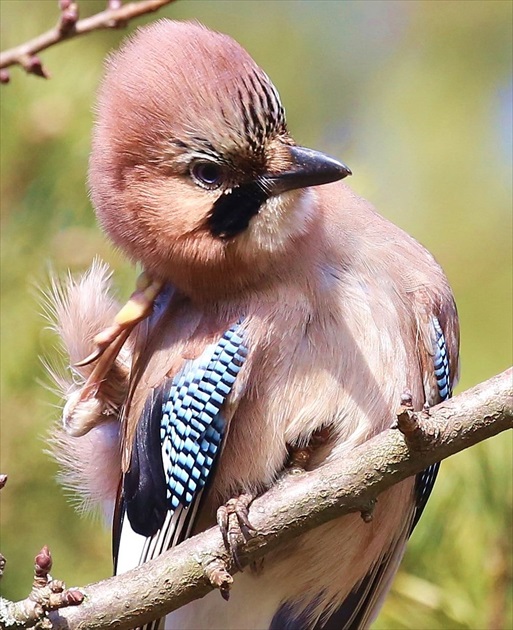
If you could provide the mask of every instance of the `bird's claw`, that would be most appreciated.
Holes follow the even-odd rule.
[[[219,507],[217,511],[217,522],[223,538],[224,545],[230,553],[234,564],[238,570],[242,571],[242,567],[237,552],[238,539],[241,533],[246,542],[251,536],[251,532],[256,532],[257,530],[250,522],[248,516],[248,510],[250,505],[254,498],[252,494],[243,494],[238,497],[230,499],[226,504]]]
[[[288,444],[288,459],[286,465],[286,470],[287,474],[301,472],[308,470],[311,462],[312,456],[321,448],[327,445],[332,438],[330,426],[322,426],[313,432],[308,443],[304,446],[300,447]]]
[[[136,284],[136,289],[132,294],[127,302],[115,316],[112,324],[103,330],[94,337],[95,350],[85,358],[77,363],[75,367],[83,367],[97,360],[114,344],[118,352],[135,325],[147,317],[151,312],[155,300],[163,285],[162,281],[153,279],[144,271],[138,278]]]
[[[302,472],[306,470],[311,457],[311,453],[310,449],[306,448],[297,448],[289,447],[289,455],[285,470],[287,475]]]
[[[162,288],[163,284],[160,280],[154,280],[144,272],[137,279],[136,288],[127,302],[114,317],[113,323],[95,336],[94,341],[96,348],[89,356],[75,364],[75,367],[84,367],[93,362],[97,362],[82,389],[80,397],[80,403],[95,396],[98,391],[102,381],[105,377],[136,324],[146,318],[151,312],[155,299]]]

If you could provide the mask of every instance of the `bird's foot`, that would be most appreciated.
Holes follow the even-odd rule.
[[[331,438],[331,430],[329,426],[324,426],[313,432],[307,445],[302,447],[288,445],[288,458],[284,472],[288,475],[308,470],[313,456],[318,450],[327,445]]]
[[[289,446],[288,449],[288,457],[285,468],[280,476],[287,476],[297,474],[306,471],[309,462],[311,458],[311,450],[307,447],[301,448]]]
[[[103,330],[94,337],[95,350],[89,356],[77,363],[74,367],[84,367],[96,361],[97,362],[82,389],[79,402],[83,402],[96,396],[101,384],[136,324],[143,320],[151,313],[153,304],[163,285],[161,281],[153,279],[144,272],[137,279],[136,289],[127,302],[115,316],[112,324]]]
[[[230,499],[226,504],[218,508],[217,513],[217,522],[221,532],[225,546],[230,553],[234,564],[238,570],[242,571],[241,563],[237,553],[238,538],[240,534],[247,542],[251,537],[251,532],[257,532],[256,528],[250,522],[248,516],[248,510],[251,503],[255,497],[251,494],[243,494],[238,497]]]
[[[103,330],[94,337],[95,350],[85,358],[76,364],[77,367],[85,366],[99,359],[111,347],[117,348],[116,355],[135,325],[150,315],[155,300],[164,285],[162,281],[153,279],[144,271],[138,278],[136,284],[136,289],[132,294],[127,302],[115,316],[112,324]]]

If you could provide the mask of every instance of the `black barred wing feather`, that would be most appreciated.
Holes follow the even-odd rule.
[[[240,322],[228,329],[215,345],[209,346],[198,359],[186,363],[182,369],[172,380],[168,379],[149,395],[136,430],[130,468],[124,476],[118,531],[114,545],[117,574],[148,560],[180,542],[190,535],[205,486],[214,473],[216,460],[221,450],[226,427],[223,406],[230,393],[247,355]]]
[[[428,405],[432,406],[451,397],[452,393],[453,384],[450,377],[450,366],[448,346],[446,342],[443,330],[438,319],[433,317],[431,323],[432,329],[433,351],[433,372],[436,385],[434,398],[430,399],[429,395],[426,395]],[[430,466],[416,476],[415,491],[416,506],[410,534],[413,530],[418,522],[429,498],[437,476],[440,465],[441,464],[437,463]]]
[[[216,346],[210,359],[206,359],[193,369],[181,374],[173,381],[164,405],[160,430],[160,437],[162,444],[162,455],[166,480],[166,494],[170,509],[174,510],[180,505],[189,506],[196,492],[204,486],[212,468],[221,443],[225,425],[221,412],[221,408],[233,385],[246,356],[246,350],[235,326],[225,333]]]

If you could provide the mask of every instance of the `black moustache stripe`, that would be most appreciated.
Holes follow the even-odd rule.
[[[228,193],[222,195],[214,204],[211,212],[207,220],[207,224],[210,231],[214,236],[224,239],[228,239],[237,235],[246,230],[252,217],[258,213],[261,206],[269,197],[269,196],[256,181],[236,187]]]

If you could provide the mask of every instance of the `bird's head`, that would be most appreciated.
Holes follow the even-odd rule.
[[[281,256],[285,256],[308,231],[314,211],[304,188],[336,181],[351,173],[344,165],[320,153],[296,146],[287,130],[284,111],[278,94],[268,77],[233,39],[194,23],[160,20],[136,32],[108,61],[106,75],[100,89],[89,172],[90,193],[101,224],[117,246],[152,273],[190,293],[213,290],[217,284],[241,288],[258,281]]]

